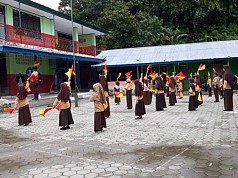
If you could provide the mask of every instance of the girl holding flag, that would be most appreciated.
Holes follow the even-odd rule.
[[[146,114],[145,107],[143,100],[143,92],[142,83],[138,80],[137,80],[134,82],[135,86],[135,95],[136,99],[135,114],[135,115],[139,117],[134,118],[137,119],[142,119],[142,115]]]
[[[127,109],[132,109],[132,91],[131,76],[132,78],[131,74],[131,70],[130,72],[128,72],[124,75],[128,78],[126,80],[126,85],[124,89],[126,91],[126,95]]]
[[[106,120],[104,114],[104,106],[107,102],[105,97],[102,85],[99,83],[97,83],[93,85],[93,89],[94,91],[91,97],[90,98],[90,102],[94,102],[94,112],[95,110],[94,117],[94,130],[95,132],[104,130],[102,129],[105,128],[106,128]]]
[[[16,96],[14,109],[19,108],[18,121],[19,126],[22,125],[26,126],[30,123],[32,122],[31,114],[30,111],[29,106],[29,102],[27,96],[27,91],[29,88],[29,80],[27,80],[26,85],[25,87],[23,84],[18,86],[18,94]]]
[[[63,130],[70,129],[70,126],[68,125],[74,124],[74,123],[70,107],[70,100],[69,102],[70,93],[69,89],[66,83],[61,83],[60,88],[60,93],[59,91],[58,95],[53,104],[53,107],[59,106],[60,108],[59,122],[59,126],[61,126],[63,127],[59,130]]]

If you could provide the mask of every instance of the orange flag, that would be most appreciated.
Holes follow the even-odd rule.
[[[179,72],[176,76],[176,81],[185,79],[187,77],[182,73],[184,72]]]
[[[47,108],[39,110],[39,112],[38,112],[41,116],[45,117],[45,114],[49,111],[53,109],[53,107],[47,107]]]
[[[198,71],[203,70],[205,70],[205,64],[200,64],[198,70]]]
[[[122,98],[123,97],[123,93],[119,92],[114,92],[115,96],[118,98]]]
[[[67,70],[69,71],[65,73],[68,77],[69,80],[73,74],[74,75],[75,75],[74,68],[73,64],[72,67]]]
[[[128,78],[132,77],[131,76],[132,71],[130,71],[128,72],[124,75]]]
[[[105,77],[106,75],[107,77],[108,69],[108,68],[106,64],[105,65],[103,69]]]
[[[13,113],[15,109],[13,108],[4,108],[4,111],[9,113],[12,114]]]

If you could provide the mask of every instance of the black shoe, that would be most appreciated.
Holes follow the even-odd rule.
[[[26,126],[30,124],[28,123],[26,124],[23,125]]]
[[[218,101],[213,101],[216,102],[220,102]]]
[[[70,129],[70,126],[67,126],[66,129]]]
[[[25,124],[20,124],[17,126],[21,126]]]
[[[62,127],[62,128],[59,129],[61,130],[66,130],[67,128],[66,127]]]

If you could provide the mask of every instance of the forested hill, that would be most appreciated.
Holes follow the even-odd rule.
[[[73,0],[74,17],[102,28],[108,31],[107,35],[97,39],[98,47],[105,49],[125,48],[132,47],[151,46],[186,43],[238,39],[238,15],[230,13],[232,11],[221,8],[214,8],[197,0]],[[70,0],[61,0],[59,10],[64,13],[70,14],[69,5]],[[238,2],[236,0],[229,0],[230,1]],[[223,0],[227,2],[228,0]],[[203,1],[207,0],[199,0]]]

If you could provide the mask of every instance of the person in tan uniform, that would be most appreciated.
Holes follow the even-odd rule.
[[[107,105],[107,107],[104,111],[104,116],[107,118],[109,118],[111,114],[110,110],[109,95],[109,90],[108,83],[106,78],[107,77],[103,75],[99,75],[99,83],[102,85],[105,97],[106,97],[108,107]]]
[[[179,99],[182,99],[183,97],[183,84],[181,80],[179,80],[177,84],[178,85],[178,89]]]
[[[189,89],[189,103],[188,110],[191,111],[195,111],[197,107],[197,100],[195,92],[196,92],[195,89],[195,82],[193,78],[190,78],[189,81],[190,82]]]
[[[29,106],[29,102],[27,96],[27,92],[29,88],[29,80],[27,80],[26,85],[25,87],[24,84],[19,85],[18,88],[18,92],[16,96],[14,109],[19,108],[18,121],[19,126],[22,125],[26,126],[30,123],[32,122],[31,114],[30,111]]]
[[[229,65],[225,65],[223,66],[224,72],[224,83],[223,87],[224,91],[224,111],[233,111],[233,87],[234,89],[233,77],[234,77],[232,73],[231,69]]]
[[[172,76],[170,77],[169,88],[169,106],[174,106],[177,101],[175,91],[176,93],[176,87],[175,89],[176,85],[176,84],[174,76]]]
[[[131,79],[129,78],[127,78],[126,83],[126,85],[124,89],[126,91],[126,95],[127,109],[132,109],[132,86]]]
[[[93,85],[93,89],[94,91],[91,97],[90,98],[90,102],[94,102],[94,130],[95,132],[104,130],[102,129],[105,128],[106,128],[106,120],[104,114],[104,104],[108,103],[107,102],[104,93],[103,88],[100,83],[97,83]]]
[[[138,120],[136,119],[142,119],[142,115],[146,114],[145,107],[143,99],[143,90],[142,83],[138,80],[137,80],[134,82],[135,86],[135,95],[136,101],[135,112],[135,116],[139,116],[134,119]]]
[[[207,86],[208,92],[208,96],[211,97],[212,97],[212,81],[209,71],[208,73]]]
[[[57,97],[54,102],[53,105],[54,109],[57,105],[60,109],[59,122],[59,126],[62,126],[61,130],[71,129],[69,125],[74,124],[74,123],[70,107],[70,100],[69,102],[70,93],[69,89],[66,83],[61,83],[60,88],[60,92],[59,92]]]
[[[213,85],[214,90],[215,100],[214,102],[219,102],[219,92],[218,94],[219,90],[219,79],[220,81],[218,74],[219,73],[214,72]]]

